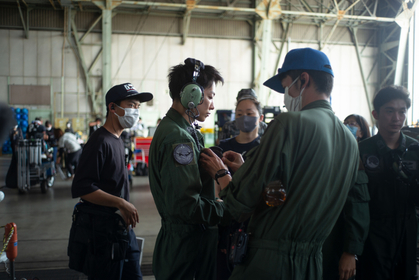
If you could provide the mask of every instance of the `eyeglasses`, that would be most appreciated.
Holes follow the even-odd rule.
[[[344,123],[350,126],[359,126],[357,122],[347,122],[349,123]]]

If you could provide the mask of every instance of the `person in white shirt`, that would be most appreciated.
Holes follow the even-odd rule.
[[[75,170],[77,167],[80,156],[82,152],[82,149],[75,135],[71,132],[67,132],[63,134],[61,129],[61,135],[62,135],[59,139],[58,143],[59,151],[59,155],[57,159],[57,164],[59,164],[63,155],[65,149],[66,152],[65,165],[70,175],[70,179],[74,177]]]

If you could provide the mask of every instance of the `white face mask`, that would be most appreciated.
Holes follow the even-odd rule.
[[[301,102],[302,94],[305,88],[303,88],[300,92],[299,96],[295,97],[295,98],[289,95],[288,91],[292,86],[299,78],[298,76],[291,84],[290,86],[285,87],[284,100],[285,106],[289,112],[293,112],[294,111],[296,112],[301,110],[301,106],[302,104]]]
[[[117,112],[114,113],[118,118],[120,125],[124,128],[130,128],[134,126],[138,121],[139,117],[139,109],[129,108],[123,108],[115,104],[118,107],[125,111],[125,112],[124,116],[120,116],[115,113]]]

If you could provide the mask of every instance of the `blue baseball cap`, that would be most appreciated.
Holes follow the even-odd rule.
[[[299,49],[294,49],[288,52],[283,63],[282,68],[278,68],[278,74],[265,81],[264,85],[280,93],[284,93],[285,91],[284,87],[282,86],[280,76],[288,71],[293,70],[311,70],[322,71],[330,74],[334,76],[328,57],[322,52],[314,49],[308,48],[301,48]]]

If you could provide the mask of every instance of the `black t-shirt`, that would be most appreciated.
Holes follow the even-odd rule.
[[[127,169],[125,165],[125,156],[124,145],[121,139],[115,136],[103,127],[101,127],[90,137],[83,149],[72,185],[72,197],[75,198],[91,193],[99,189],[107,193],[117,196],[122,196],[125,200],[129,201],[128,176]]]
[[[55,128],[51,127],[51,129],[49,130],[45,129],[47,136],[48,134],[48,139],[46,141],[47,143],[50,147],[57,146],[57,142],[55,138],[54,132]]]
[[[90,125],[89,132],[89,137],[91,137],[91,136],[100,126],[96,124],[97,125],[91,126]]]
[[[223,149],[223,152],[229,151],[233,151],[242,154],[244,157],[243,153],[249,151],[260,144],[260,137],[259,135],[256,139],[251,142],[244,144],[238,143],[235,138],[235,137],[223,140],[220,141],[219,146],[219,147]]]

